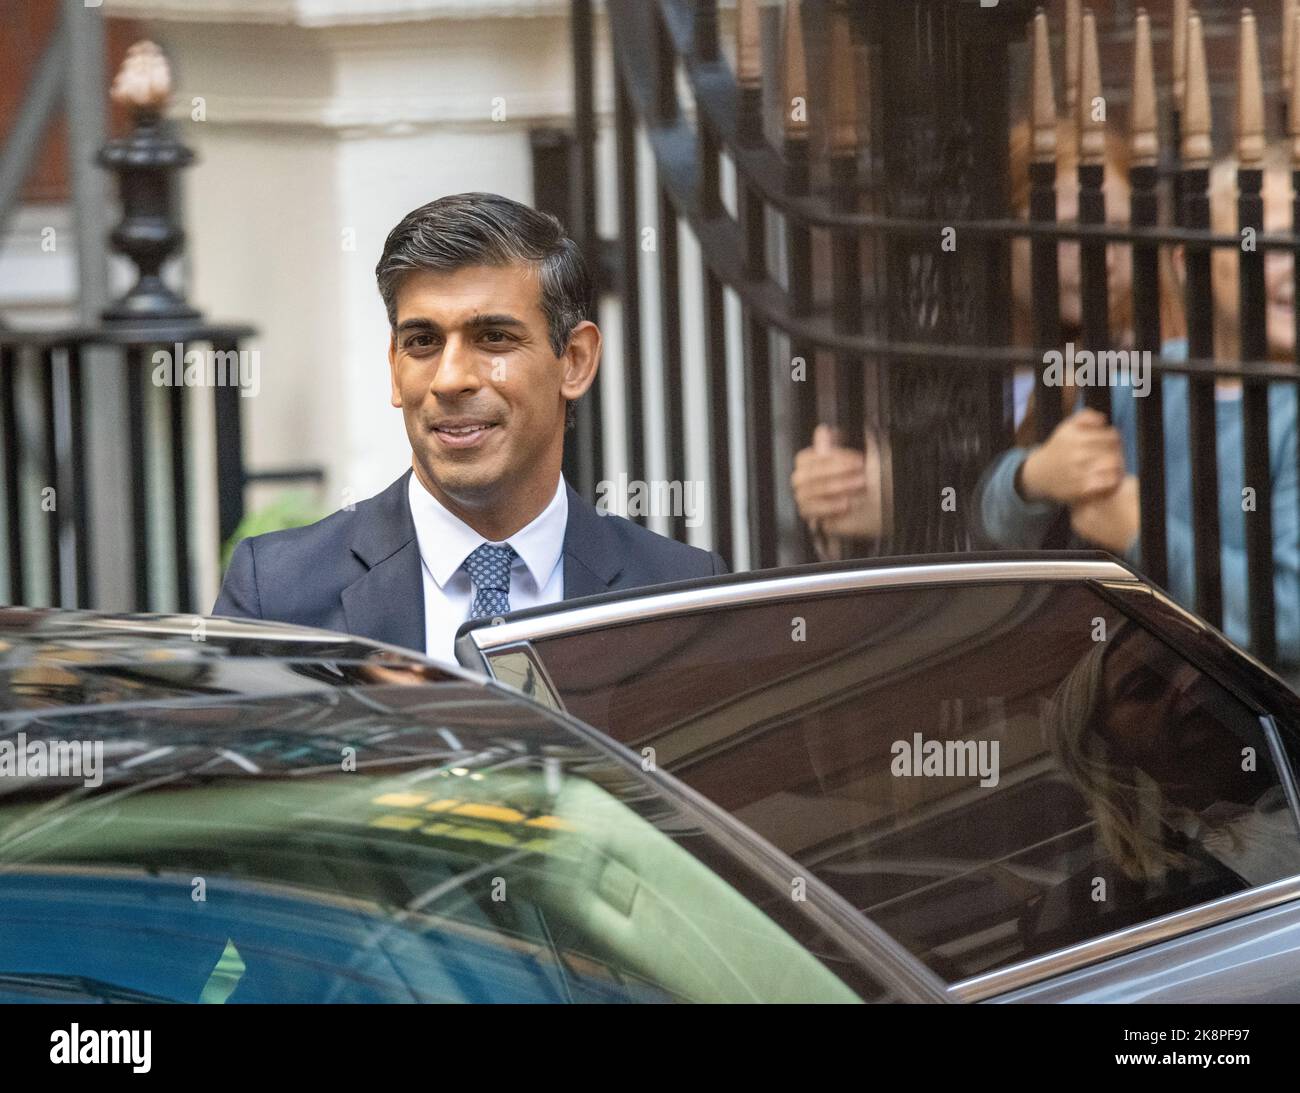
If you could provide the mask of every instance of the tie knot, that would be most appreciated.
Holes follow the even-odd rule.
[[[499,592],[508,593],[510,585],[509,578],[510,569],[517,552],[510,546],[483,543],[470,553],[463,564],[478,592]]]

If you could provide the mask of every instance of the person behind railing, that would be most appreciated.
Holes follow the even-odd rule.
[[[842,446],[832,425],[817,425],[810,445],[797,453],[790,483],[799,513],[809,526],[820,557],[832,557],[831,541],[843,543],[850,552],[880,537],[882,527],[880,446],[869,428],[866,432],[865,451]],[[1060,328],[1063,342],[1078,341],[1082,323],[1082,277],[1079,245],[1066,243],[1060,247],[1059,274]],[[1012,340],[1018,346],[1032,346],[1032,293],[1028,238],[1022,236],[1012,241]],[[1061,119],[1057,134],[1058,161],[1057,214],[1061,222],[1076,219],[1078,211],[1078,131],[1072,121]],[[1129,206],[1129,149],[1126,141],[1109,130],[1106,136],[1106,167],[1104,184],[1108,221],[1123,225]],[[1122,345],[1131,341],[1131,265],[1125,248],[1107,248],[1109,315]],[[1011,130],[1009,146],[1009,192],[1011,209],[1019,219],[1028,219],[1030,199],[1031,128],[1023,121]],[[1032,397],[1033,371],[1023,367],[1014,376],[1014,417],[1017,444],[1025,444],[1034,434]],[[1103,426],[1088,432],[1084,444],[1108,444],[1118,451],[1118,436]],[[1073,406],[1074,390],[1062,389],[1063,407]],[[1163,316],[1166,326],[1181,323],[1181,312]]]
[[[1093,821],[1099,855],[1079,876],[1085,887],[1094,885],[1101,866],[1112,866],[1123,880],[1143,886],[1129,895],[1145,902],[1171,881],[1170,872],[1212,884],[1226,866],[1236,878],[1222,893],[1279,879],[1300,870],[1300,848],[1284,794],[1269,764],[1249,766],[1242,762],[1243,749],[1258,744],[1259,722],[1207,676],[1172,651],[1169,646],[1131,622],[1120,622],[1075,665],[1042,711],[1042,731],[1059,769],[1078,790]],[[1078,902],[1057,901],[1059,912],[1078,908]],[[1050,908],[1037,925],[1049,928],[1053,915]]]
[[[1071,529],[1081,544],[1103,547],[1136,565],[1140,556],[1136,405],[1133,391],[1117,387],[1112,396],[1113,421],[1109,426],[1095,410],[1079,410],[1064,421],[1042,445],[1017,447],[997,457],[981,481],[977,505],[979,526],[991,541],[1002,547],[1039,547],[1063,505],[1069,509]],[[1297,489],[1297,392],[1290,382],[1269,384],[1269,447],[1278,660],[1281,674],[1300,681],[1300,496]],[[1244,503],[1245,477],[1241,380],[1224,376],[1215,381],[1224,633],[1243,646],[1250,639]],[[1189,607],[1195,602],[1191,450],[1188,440],[1188,383],[1185,376],[1170,373],[1163,377],[1169,593]],[[1292,256],[1284,251],[1268,251],[1265,260],[1267,348],[1272,360],[1292,361],[1295,353]],[[1217,359],[1228,361],[1238,359],[1237,250],[1217,247],[1211,264]],[[1278,144],[1267,151],[1263,188],[1265,233],[1290,231],[1290,167],[1287,150]],[[1236,234],[1236,163],[1225,159],[1210,173],[1213,228],[1220,234]],[[1166,343],[1161,354],[1169,359],[1186,359],[1185,339]]]

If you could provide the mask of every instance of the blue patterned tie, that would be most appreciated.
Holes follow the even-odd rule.
[[[475,594],[471,608],[469,618],[474,619],[503,615],[509,611],[509,578],[512,561],[517,556],[515,551],[510,545],[498,546],[484,542],[468,556],[462,566],[469,574],[475,589]]]

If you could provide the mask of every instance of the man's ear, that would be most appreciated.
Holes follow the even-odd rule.
[[[593,322],[585,320],[572,329],[566,350],[560,359],[562,368],[561,393],[566,400],[575,401],[588,391],[593,383],[597,373],[602,342],[600,331]]]
[[[402,404],[400,388],[398,380],[396,359],[397,355],[394,335],[390,332],[390,340],[388,350],[388,360],[390,368],[390,381],[391,387],[390,402],[393,407],[400,408]]]

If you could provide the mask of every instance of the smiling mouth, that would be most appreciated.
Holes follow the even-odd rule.
[[[496,428],[498,423],[472,422],[460,424],[432,426],[431,430],[445,449],[470,449],[478,447],[491,432]]]
[[[434,426],[434,431],[446,435],[460,437],[468,437],[482,433],[496,426],[489,423],[476,423],[478,424],[455,426]]]

